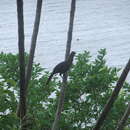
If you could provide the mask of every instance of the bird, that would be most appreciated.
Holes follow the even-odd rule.
[[[59,73],[60,75],[60,76],[65,73],[69,70],[72,64],[73,60],[74,57],[76,53],[73,51],[72,51],[69,56],[68,59],[62,62],[61,62],[55,66],[53,70],[46,83],[46,85],[48,85],[52,78],[54,74],[55,74]]]

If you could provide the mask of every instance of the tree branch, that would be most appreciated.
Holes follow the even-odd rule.
[[[128,105],[128,106],[122,118],[118,124],[116,130],[123,130],[123,129],[125,126],[125,124],[130,114],[130,101]]]
[[[23,10],[23,0],[17,0],[17,10],[18,26],[18,42],[19,54],[19,58],[20,74],[20,102],[19,100],[20,104],[19,102],[21,108],[20,115],[21,121],[24,116],[25,116],[26,112],[26,103],[25,88],[25,67],[24,52],[24,25]]]
[[[67,86],[67,73],[63,75],[63,86],[62,84],[61,88],[58,104],[56,114],[54,122],[52,126],[52,129],[50,130],[57,130],[58,126],[58,123],[61,117],[61,113],[63,110],[64,101],[65,95],[65,90]],[[67,41],[66,50],[65,59],[66,61],[70,53],[71,45],[72,37],[73,27],[74,19],[76,4],[76,0],[72,0],[71,5],[70,17],[69,24],[69,28],[67,36]]]
[[[33,61],[35,52],[37,37],[39,29],[40,20],[41,14],[42,4],[42,0],[37,0],[37,4],[36,13],[34,26],[33,31],[31,42],[31,46],[30,50],[29,59],[26,72],[26,85],[25,83],[26,89],[27,89],[29,81],[31,77],[32,69]]]
[[[130,71],[130,58],[122,73],[118,81],[117,82],[115,89],[114,89],[112,94],[105,106],[99,118],[96,123],[95,128],[92,130],[100,130],[101,127],[103,123],[106,118],[106,117],[108,114],[113,104],[117,98],[121,88],[122,88],[123,84],[125,81],[129,71]]]
[[[25,75],[20,77],[24,78],[24,96],[21,92],[20,94],[22,95],[19,95],[24,97],[24,100],[20,99],[23,101],[21,102],[24,102],[26,110],[25,108],[26,111],[27,107],[26,104],[27,90],[29,81],[31,77],[32,67],[34,56],[36,45],[37,37],[39,28],[40,20],[41,12],[42,4],[42,0],[37,0],[36,14],[35,19],[34,25],[32,38],[31,41],[31,45],[29,59],[26,72],[25,74],[25,69],[24,67],[24,71],[21,72],[24,73],[24,74]],[[20,104],[19,104],[17,112],[17,114],[19,117],[21,112],[22,113],[21,111],[23,111],[23,109]],[[17,1],[19,4],[19,6],[22,6],[22,3],[19,2],[23,0],[17,0]],[[24,38],[20,38],[22,39],[20,40],[21,42],[22,43],[24,42],[22,41],[21,40],[25,39]],[[22,60],[20,60],[23,65],[24,61]],[[22,20],[18,21],[21,22],[22,22]],[[20,10],[23,10],[23,6],[22,9]],[[25,111],[24,113],[26,113]],[[19,8],[18,9],[19,11]]]

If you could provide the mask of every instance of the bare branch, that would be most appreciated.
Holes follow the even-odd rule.
[[[57,130],[58,126],[58,123],[61,117],[61,113],[63,110],[64,101],[65,95],[65,90],[67,86],[67,74],[66,72],[63,76],[63,86],[62,84],[61,88],[58,104],[56,114],[54,122],[52,128],[52,130]],[[76,4],[76,0],[72,0],[71,4],[70,19],[69,24],[69,28],[67,36],[67,41],[66,50],[65,59],[66,61],[70,53],[71,45],[72,37],[73,27],[74,19]]]
[[[40,20],[41,14],[42,4],[42,0],[37,0],[37,5],[36,12],[35,21],[34,25],[32,38],[31,41],[31,46],[30,50],[29,59],[27,67],[26,76],[26,90],[28,85],[28,84],[31,77],[32,68],[33,62],[35,52],[37,37],[39,29]]]
[[[69,28],[67,36],[67,40],[66,49],[65,59],[67,60],[68,56],[69,56],[71,47],[72,36],[73,32],[72,34],[73,30],[74,18],[76,6],[76,0],[72,0],[71,4],[70,17],[69,24]]]
[[[24,72],[25,74],[23,74],[25,75],[21,77],[24,78],[24,83],[25,81],[24,88],[24,94],[25,95],[21,94],[22,97],[23,95],[25,100],[20,99],[24,102],[25,106],[26,105],[26,101],[27,91],[28,83],[31,77],[32,67],[34,56],[36,44],[39,27],[40,21],[41,12],[42,4],[42,0],[37,0],[37,4],[36,11],[35,21],[34,25],[32,38],[31,41],[31,47],[30,51],[29,60],[27,67],[27,72],[25,73],[25,68],[24,67],[24,71],[21,72]],[[17,115],[20,116],[20,112],[24,110],[22,109],[20,104],[19,104],[17,112]],[[19,3],[19,6],[22,6],[22,3],[19,2],[22,1],[23,0],[17,0]],[[21,43],[23,43],[24,38],[21,38]],[[24,63],[23,59],[22,61],[21,59],[22,64]],[[22,22],[22,20],[18,21],[21,22]],[[28,108],[24,107],[26,108],[25,110]],[[23,6],[22,9],[23,11]],[[23,35],[24,37],[24,34]]]
[[[123,129],[125,126],[125,124],[130,114],[130,101],[128,105],[128,106],[122,118],[118,124],[117,128],[115,129],[118,130],[123,130]]]
[[[100,130],[101,127],[109,112],[113,104],[117,98],[121,88],[122,88],[123,84],[125,81],[129,71],[130,71],[130,58],[129,60],[120,77],[112,94],[105,106],[96,124],[94,129],[92,130]]]
[[[18,42],[19,54],[19,58],[20,74],[20,104],[19,102],[21,109],[21,110],[19,114],[20,114],[21,119],[25,116],[26,112],[26,103],[25,88],[25,67],[24,52],[24,25],[23,10],[23,0],[17,0],[17,10],[18,26]]]

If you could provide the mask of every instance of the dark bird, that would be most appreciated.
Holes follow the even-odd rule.
[[[46,85],[48,85],[54,74],[60,73],[59,74],[61,75],[67,72],[70,68],[72,64],[75,53],[76,52],[72,51],[67,60],[60,63],[55,66],[53,70],[46,83]]]

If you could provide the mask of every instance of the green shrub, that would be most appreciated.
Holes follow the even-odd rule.
[[[68,86],[67,87],[64,107],[64,111],[62,113],[62,117],[60,121],[60,128],[63,130],[91,130],[94,126],[96,121],[108,99],[111,95],[116,82],[118,79],[117,73],[121,70],[115,67],[110,67],[106,65],[105,54],[106,56],[106,49],[101,49],[98,53],[97,57],[93,61],[90,54],[87,50],[82,53],[77,55],[75,59],[75,63],[72,67],[71,71],[67,74],[69,74]],[[28,110],[27,114],[29,118],[30,129],[34,130],[36,129],[49,130],[54,120],[57,104],[60,87],[59,79],[55,76],[51,82],[48,88],[45,84],[49,75],[47,71],[40,66],[40,64],[34,63],[31,81],[30,80],[28,91]],[[19,126],[19,120],[15,114],[18,102],[19,92],[19,74],[18,59],[18,55],[1,53],[0,56],[0,100],[1,104],[0,109],[0,129],[7,130],[13,130],[11,129],[17,130]],[[128,92],[130,91],[130,85],[127,83],[125,83],[116,102],[115,103],[104,124],[102,130],[115,130],[116,126],[118,122],[122,116],[126,108],[126,104],[130,99]],[[26,63],[29,56],[26,53]],[[127,122],[127,124],[130,124],[130,118]],[[56,96],[49,96],[53,93]]]

